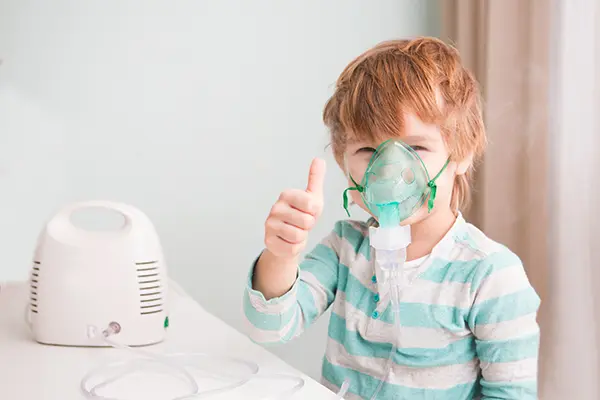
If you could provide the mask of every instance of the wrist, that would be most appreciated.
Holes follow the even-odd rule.
[[[269,267],[272,267],[280,269],[285,266],[290,265],[297,266],[298,258],[297,256],[279,256],[270,251],[267,247],[262,253],[259,258],[259,262]]]
[[[253,288],[261,292],[268,301],[270,298],[279,297],[290,290],[297,278],[298,270],[298,266],[297,257],[280,257],[265,249],[257,261],[253,277]]]

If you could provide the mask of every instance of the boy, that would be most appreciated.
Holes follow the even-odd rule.
[[[336,392],[345,380],[351,385],[346,399],[371,398],[381,379],[385,380],[377,399],[424,399],[465,400],[474,398],[524,400],[537,398],[537,361],[540,331],[535,320],[540,301],[530,284],[518,257],[465,221],[460,212],[469,200],[469,179],[474,165],[482,155],[486,140],[477,85],[471,74],[463,67],[457,50],[432,37],[383,42],[352,61],[340,75],[335,92],[324,109],[324,121],[330,130],[332,147],[337,164],[358,183],[375,148],[386,139],[401,140],[417,152],[432,177],[439,173],[433,209],[426,203],[403,223],[410,225],[412,238],[404,268],[408,283],[400,297],[400,331],[395,337],[389,294],[371,254],[367,227],[378,225],[374,217],[367,222],[343,221],[299,264],[299,257],[309,232],[323,209],[324,161],[313,160],[306,189],[283,192],[273,207],[265,225],[265,248],[251,271],[244,303],[250,338],[261,343],[282,343],[295,338],[328,308],[332,307],[326,354],[322,366],[323,384]],[[397,345],[390,373],[386,375],[386,361],[394,340]],[[351,193],[353,202],[369,212],[357,190]]]

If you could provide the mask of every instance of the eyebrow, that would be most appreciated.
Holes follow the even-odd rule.
[[[400,140],[409,143],[427,143],[431,141],[431,138],[427,136],[421,135],[408,135],[410,136],[406,136]]]
[[[393,139],[397,139],[402,141],[408,144],[415,144],[430,143],[432,139],[428,136],[419,134],[413,135],[405,135],[402,137],[399,136],[393,137],[387,140]],[[366,143],[369,141],[367,140],[363,140],[355,138],[350,138],[346,140],[346,145],[354,145]]]

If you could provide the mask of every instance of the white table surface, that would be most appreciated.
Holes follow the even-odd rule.
[[[80,381],[90,370],[107,362],[126,360],[132,356],[128,352],[110,348],[79,348],[42,345],[34,341],[24,320],[24,310],[28,297],[27,283],[2,283],[0,287],[0,400],[72,400],[85,398],[80,389]],[[304,387],[291,398],[295,399],[330,400],[337,398],[332,392],[314,380],[296,370],[263,348],[253,343],[245,336],[206,311],[197,303],[180,290],[171,290],[170,325],[167,338],[163,343],[143,348],[147,351],[159,353],[208,353],[212,355],[237,357],[259,364],[261,375],[284,373],[300,376],[306,381]],[[116,383],[99,394],[120,399],[168,400],[185,393],[187,386],[175,378],[151,373],[130,377]],[[275,380],[266,377],[257,378],[230,392],[213,396],[209,399],[222,400],[242,399],[246,400],[263,399],[284,391],[294,385],[293,381]],[[211,382],[201,380],[200,384],[211,385]]]

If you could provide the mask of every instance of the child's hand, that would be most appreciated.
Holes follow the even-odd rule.
[[[274,256],[280,259],[295,259],[305,247],[308,233],[313,227],[323,208],[323,189],[326,165],[323,159],[315,158],[311,165],[306,190],[293,189],[282,192],[278,200],[272,207],[265,224],[265,243],[267,250]]]

